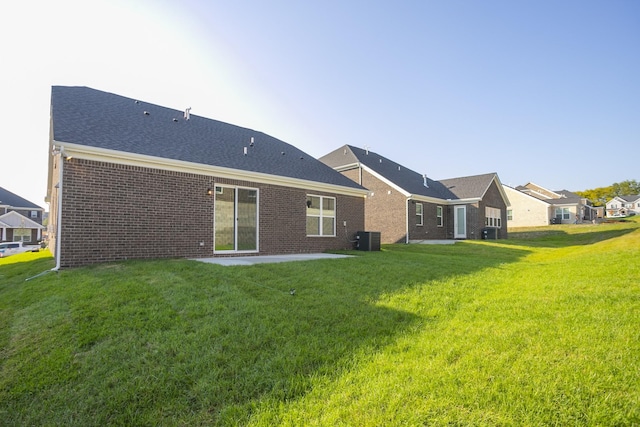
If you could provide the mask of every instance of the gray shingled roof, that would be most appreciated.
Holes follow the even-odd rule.
[[[428,188],[424,186],[423,174],[418,173],[374,152],[347,145],[338,149],[320,158],[321,161],[334,168],[338,168],[357,163],[363,164],[410,194],[442,199],[458,199],[481,198],[484,194],[495,177],[494,173],[435,181],[427,177]]]
[[[53,139],[61,143],[65,142],[98,148],[145,155],[200,164],[268,174],[360,189],[360,186],[311,156],[291,145],[264,133],[192,114],[189,120],[184,120],[184,112],[85,87],[52,86],[52,109]],[[253,137],[253,146],[249,145]]]
[[[551,199],[552,203],[561,204],[566,204],[581,203],[582,197],[574,193],[567,190],[559,190],[554,192],[563,196],[559,199]]]
[[[626,202],[634,202],[639,199],[640,199],[640,195],[622,195],[620,196],[616,196],[621,199],[622,199]]]
[[[1,187],[0,188],[0,205],[13,207],[16,208],[21,208],[42,210],[42,208],[36,204],[29,201]]]

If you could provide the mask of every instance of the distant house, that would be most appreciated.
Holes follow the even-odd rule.
[[[47,201],[50,205],[50,245],[59,267],[71,267],[100,262],[138,258],[205,257],[269,254],[308,253],[350,248],[356,231],[364,228],[364,188],[293,146],[264,133],[191,114],[190,110],[180,111],[85,87],[53,86],[51,102],[51,130]]]
[[[640,195],[627,195],[623,196],[617,196],[606,202],[606,215],[610,217],[616,217],[640,214]]]
[[[567,190],[555,191],[550,190],[530,182],[525,185],[514,188],[504,185],[504,189],[512,204],[509,208],[507,226],[512,227],[519,227],[540,226],[552,224],[570,224],[597,219],[597,211],[589,200]]]
[[[509,201],[496,173],[434,181],[423,174],[418,173],[372,151],[346,145],[320,158],[325,163],[369,190],[365,203],[365,226],[367,230],[381,232],[381,243],[408,243],[416,241],[448,239],[482,239],[484,230],[489,232],[484,237],[507,238],[506,211]]]
[[[42,226],[42,221],[44,209],[34,203],[27,200],[18,195],[0,187],[0,237],[1,241],[22,241],[34,244],[38,242],[42,239],[42,233],[45,227]]]

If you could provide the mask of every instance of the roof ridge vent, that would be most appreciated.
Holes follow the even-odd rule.
[[[184,119],[186,120],[190,120],[190,113],[191,107],[189,107],[185,109],[184,114]]]

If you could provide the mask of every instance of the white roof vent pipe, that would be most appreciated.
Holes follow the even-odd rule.
[[[423,183],[424,187],[429,188],[428,183],[427,174],[423,174]]]
[[[184,114],[184,119],[186,120],[190,120],[190,113],[191,107],[189,107],[185,109]]]

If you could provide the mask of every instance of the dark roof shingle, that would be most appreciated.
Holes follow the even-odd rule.
[[[435,181],[427,177],[428,187],[424,185],[424,174],[418,173],[374,152],[347,145],[338,149],[320,158],[320,160],[332,167],[339,168],[349,165],[359,163],[367,167],[410,194],[447,200],[478,198],[482,197],[497,174],[493,173]]]
[[[189,120],[184,119],[184,112],[85,87],[52,86],[52,105],[53,139],[58,142],[67,142],[81,145],[238,170],[254,172],[360,189],[360,186],[294,146],[261,132],[191,114]]]
[[[24,208],[29,209],[44,210],[40,206],[25,199],[18,195],[7,190],[0,186],[0,205],[13,207],[16,208]]]

